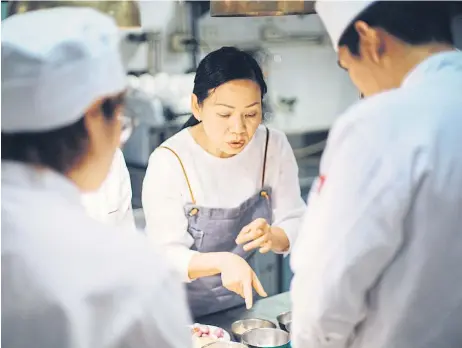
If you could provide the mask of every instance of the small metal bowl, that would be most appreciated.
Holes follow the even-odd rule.
[[[279,314],[277,317],[277,320],[280,328],[285,331],[288,332],[286,325],[292,321],[292,315],[291,311],[290,311]]]
[[[288,333],[280,329],[274,328],[258,328],[245,332],[242,336],[241,341],[250,348],[290,348],[290,337]]]
[[[258,328],[277,328],[277,326],[272,322],[268,320],[256,318],[247,319],[239,320],[233,323],[231,327],[232,334],[237,341],[240,341],[243,333],[250,330]]]
[[[202,347],[203,348],[248,348],[248,346],[242,343],[229,341],[217,341],[208,344]]]

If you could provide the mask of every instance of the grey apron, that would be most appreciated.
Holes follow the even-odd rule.
[[[235,240],[242,228],[258,218],[265,218],[270,225],[272,221],[271,188],[264,185],[267,153],[270,130],[266,129],[266,139],[263,159],[261,189],[237,207],[228,209],[204,207],[197,205],[184,167],[178,155],[171,148],[163,147],[174,153],[180,162],[190,193],[192,202],[184,205],[184,211],[188,221],[188,231],[194,239],[194,243],[191,249],[202,253],[215,252],[231,252],[240,256],[248,262],[254,254],[255,250],[248,252],[244,251],[242,246],[236,244]],[[221,311],[244,304],[244,299],[235,293],[228,290],[222,286],[221,274],[205,277],[193,281],[187,285],[187,291],[189,304],[193,317],[197,317]]]

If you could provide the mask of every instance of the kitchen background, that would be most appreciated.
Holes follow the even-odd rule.
[[[148,1],[140,3],[142,25],[144,29],[158,34],[157,53],[152,58],[158,72],[152,80],[143,75],[137,82],[145,85],[144,89],[161,100],[142,109],[157,112],[161,104],[175,115],[163,115],[172,120],[167,128],[162,117],[152,115],[149,125],[140,123],[124,150],[132,178],[134,207],[141,207],[141,186],[148,157],[154,147],[177,130],[188,114],[194,74],[184,74],[194,69],[198,61],[209,52],[226,45],[232,45],[253,52],[260,62],[265,72],[269,91],[266,103],[268,107],[267,116],[268,124],[284,131],[295,150],[299,164],[302,195],[306,197],[312,181],[317,175],[320,155],[330,126],[340,112],[359,99],[359,94],[344,71],[337,66],[337,58],[324,29],[317,15],[273,17],[236,17],[222,18],[209,16],[207,2]],[[254,262],[259,276],[267,292],[273,294],[288,290],[292,274],[289,267],[289,258],[273,255],[258,255]],[[122,48],[130,71],[136,73],[148,69],[148,44],[131,43],[126,40]],[[197,52],[189,45],[180,45],[181,39],[192,39],[198,40]],[[161,126],[154,130],[152,122],[155,118]],[[158,93],[148,89],[164,90]]]
[[[131,88],[125,112],[135,119],[137,125],[131,137],[123,149],[132,180],[133,202],[138,227],[144,227],[141,199],[142,182],[150,153],[164,140],[175,133],[189,116],[189,105],[194,77],[194,70],[201,58],[209,52],[223,46],[236,46],[252,53],[260,62],[265,72],[269,91],[266,103],[266,122],[271,126],[284,131],[293,147],[299,165],[302,196],[306,198],[313,179],[317,176],[319,161],[329,129],[336,117],[350,105],[359,100],[359,93],[350,81],[348,75],[337,66],[337,59],[328,37],[317,15],[270,17],[211,17],[209,13],[210,1],[142,1],[138,3],[142,29],[120,30],[123,37],[122,51],[129,75]],[[254,265],[263,284],[269,295],[289,290],[291,275],[289,267],[289,258],[273,255],[258,255]],[[458,47],[462,47],[462,16],[457,16],[453,23],[454,33]],[[7,14],[7,2],[2,1],[2,20]]]

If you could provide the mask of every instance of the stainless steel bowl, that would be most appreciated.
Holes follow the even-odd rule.
[[[277,326],[272,322],[268,320],[256,318],[252,318],[250,319],[245,319],[234,322],[231,327],[232,334],[237,341],[240,341],[243,333],[250,330],[258,328],[277,328]]]
[[[280,328],[283,330],[288,332],[286,325],[292,321],[292,315],[291,311],[290,311],[279,314],[277,317],[277,320]]]
[[[290,338],[288,333],[282,330],[274,328],[258,328],[245,332],[242,336],[241,341],[245,344],[250,348],[290,348]]]
[[[218,341],[207,344],[201,348],[248,348],[248,346],[242,343],[237,342],[225,341]]]

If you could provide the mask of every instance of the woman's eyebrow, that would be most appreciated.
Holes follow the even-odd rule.
[[[229,108],[233,108],[233,109],[236,107],[225,104],[221,103],[215,103],[214,105],[224,106]],[[261,102],[258,101],[254,102],[244,107],[247,108],[260,104],[260,103]]]

